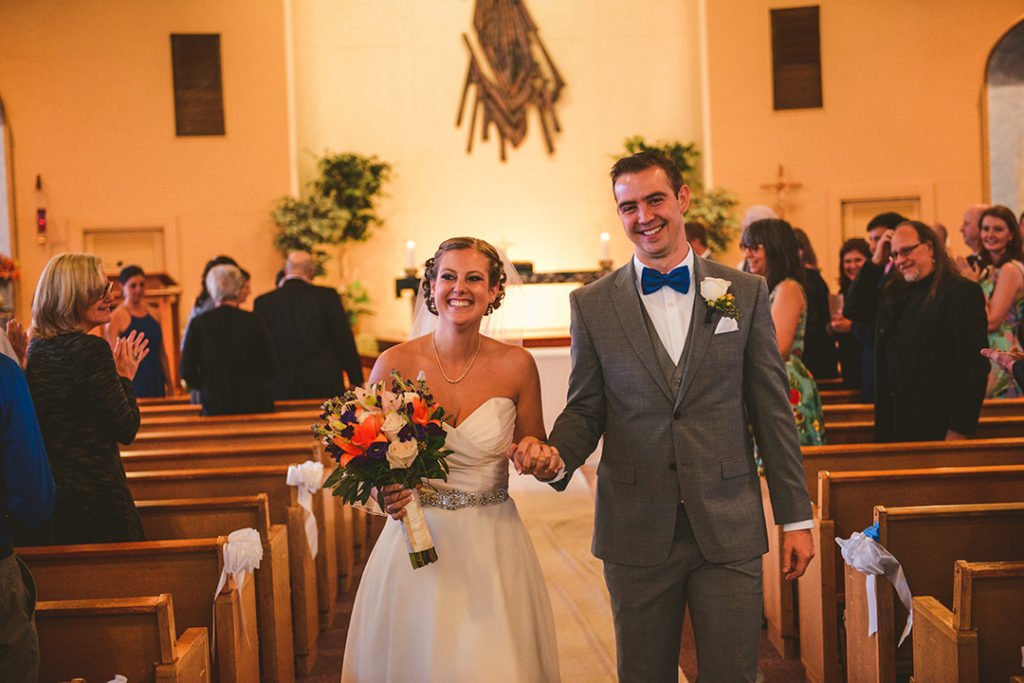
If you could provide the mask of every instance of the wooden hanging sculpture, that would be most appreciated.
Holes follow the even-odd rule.
[[[554,153],[552,131],[561,131],[554,106],[565,83],[538,35],[538,29],[522,0],[476,0],[473,25],[476,33],[475,43],[465,32],[462,37],[469,51],[470,61],[455,125],[461,125],[470,88],[475,85],[475,95],[469,115],[470,120],[467,153],[471,153],[478,117],[481,123],[481,140],[488,141],[491,124],[496,127],[500,143],[500,159],[506,161],[506,141],[515,148],[525,139],[527,128],[527,113],[531,105],[537,108],[548,154]]]

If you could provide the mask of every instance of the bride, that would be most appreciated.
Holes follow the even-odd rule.
[[[421,293],[437,329],[385,351],[374,366],[369,382],[386,380],[393,369],[412,379],[422,371],[435,399],[454,420],[446,426],[449,472],[448,481],[430,480],[421,492],[421,501],[439,560],[420,569],[412,569],[400,521],[412,492],[389,486],[384,499],[390,517],[365,567],[354,604],[344,657],[342,682],[373,683],[379,681],[558,681],[559,674],[553,614],[536,554],[513,501],[508,496],[508,447],[528,435],[544,439],[539,376],[531,354],[522,348],[480,334],[481,321],[501,305],[507,275],[497,249],[480,239],[460,237],[444,241],[426,265]],[[532,467],[537,478],[550,478],[563,467],[556,453]]]

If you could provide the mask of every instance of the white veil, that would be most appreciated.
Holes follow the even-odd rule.
[[[481,323],[480,332],[486,336],[510,344],[522,345],[525,323],[525,294],[521,278],[503,250],[495,248],[499,254],[506,277],[504,288],[505,295],[500,304],[491,314],[484,317]],[[410,340],[431,332],[436,328],[438,319],[436,315],[430,312],[426,305],[424,290],[421,284],[417,291],[413,311],[413,321],[409,336]]]

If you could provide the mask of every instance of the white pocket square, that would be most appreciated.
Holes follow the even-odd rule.
[[[735,318],[729,317],[722,317],[719,321],[716,327],[714,334],[721,334],[731,332],[738,330],[738,324]]]

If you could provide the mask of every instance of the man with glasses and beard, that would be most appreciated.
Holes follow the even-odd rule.
[[[978,351],[987,346],[987,321],[984,296],[978,285],[962,277],[932,229],[917,221],[904,221],[887,237],[888,247],[881,243],[870,262],[866,262],[850,288],[843,311],[851,321],[876,324],[875,375],[876,379],[875,440],[881,442],[959,439],[975,432],[986,385],[988,364]],[[893,265],[887,282],[879,288],[887,258]]]

